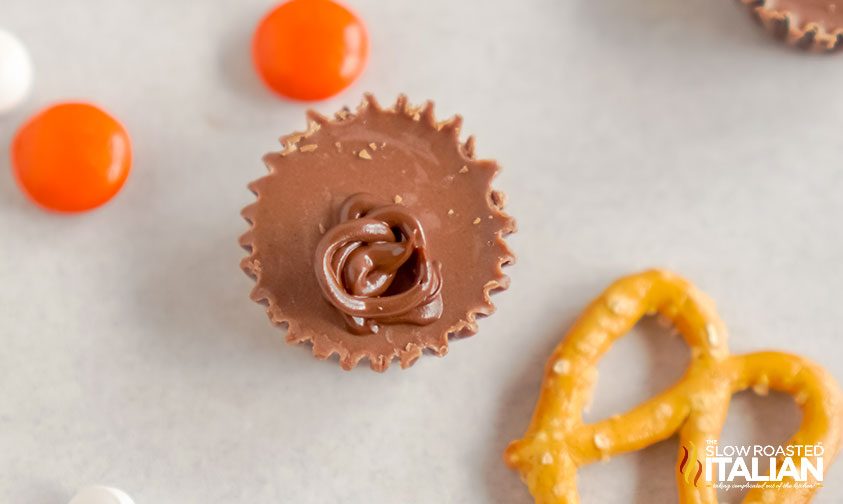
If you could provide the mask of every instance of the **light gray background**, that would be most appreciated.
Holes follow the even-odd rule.
[[[521,228],[510,242],[519,256],[510,290],[496,297],[499,313],[481,322],[478,336],[453,343],[447,358],[426,357],[410,370],[342,372],[336,364],[315,361],[304,347],[290,347],[248,295],[252,283],[238,268],[237,236],[247,228],[238,211],[253,199],[244,186],[265,172],[260,159],[281,134],[303,127],[305,105],[277,100],[258,84],[249,63],[248,36],[270,1],[3,0],[0,25],[17,33],[31,50],[37,72],[33,97],[0,124],[0,503],[65,504],[77,487],[94,482],[120,486],[140,503],[529,503],[521,481],[500,462],[502,449],[526,428],[540,381],[540,366],[573,317],[614,278],[650,266],[670,267],[692,279],[717,300],[736,352],[781,347],[814,358],[843,380],[841,331],[843,134],[843,56],[819,57],[787,50],[768,38],[730,0],[353,1],[368,25],[373,46],[369,67],[361,80],[338,98],[314,106],[326,114],[372,90],[385,103],[404,91],[415,101],[434,98],[440,114],[463,113],[466,132],[477,134],[479,155],[497,158],[505,168],[497,182]],[[89,214],[58,217],[35,208],[18,191],[9,172],[8,145],[19,122],[45,104],[72,97],[96,101],[123,120],[134,138],[134,169],[123,192],[110,205]],[[645,324],[604,358],[592,420],[626,409],[672,383],[683,371],[688,354],[680,342]],[[675,502],[675,440],[583,470],[580,485],[584,503]],[[798,412],[787,397],[756,398],[744,393],[733,401],[724,442],[783,442],[798,423]],[[836,465],[815,502],[843,502],[843,464]]]

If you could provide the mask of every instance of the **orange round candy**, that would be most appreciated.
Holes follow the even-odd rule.
[[[330,0],[291,0],[281,4],[268,13],[259,24],[255,32],[252,45],[254,63],[260,76],[270,89],[285,97],[301,100],[318,100],[333,96],[348,86],[362,73],[368,57],[369,44],[366,29],[362,21],[344,6]]]
[[[129,137],[123,126],[105,111],[91,104],[69,102],[56,104],[34,115],[18,131],[14,139],[11,152],[13,169],[17,180],[24,192],[35,202],[48,209],[64,212],[80,212],[95,208],[107,202],[122,188],[131,168],[131,146]]]

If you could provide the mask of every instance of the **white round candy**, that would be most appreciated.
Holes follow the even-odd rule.
[[[68,504],[134,504],[133,500],[126,494],[120,490],[113,488],[102,486],[92,486],[81,489]]]
[[[20,104],[28,95],[32,80],[32,65],[28,52],[20,40],[10,33],[0,29],[0,114],[8,111]]]

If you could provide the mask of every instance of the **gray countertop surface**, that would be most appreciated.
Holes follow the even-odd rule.
[[[434,98],[440,115],[463,114],[464,132],[477,135],[479,156],[496,158],[504,168],[495,185],[506,192],[520,231],[509,240],[518,256],[509,290],[495,297],[498,313],[481,321],[479,335],[453,343],[446,358],[427,356],[409,370],[342,372],[335,362],[316,362],[304,347],[290,347],[248,296],[252,283],[240,270],[237,237],[247,228],[238,211],[253,199],[245,184],[263,174],[262,153],[278,149],[277,136],[304,127],[304,104],[281,101],[262,88],[251,69],[248,38],[270,1],[4,0],[0,6],[0,26],[16,33],[30,48],[36,72],[33,96],[0,123],[0,503],[65,504],[78,486],[99,483],[122,487],[140,503],[530,503],[522,483],[501,462],[502,449],[525,429],[538,392],[542,363],[573,319],[612,279],[653,265],[673,269],[694,281],[717,301],[735,352],[781,347],[814,359],[843,381],[842,340],[843,102],[834,97],[843,80],[843,57],[803,54],[774,43],[730,0],[352,1],[371,31],[370,67],[355,85],[337,98],[312,106],[325,113],[357,103],[365,90],[387,102],[403,91],[415,102]],[[16,188],[9,167],[8,144],[22,119],[52,101],[81,98],[101,104],[123,120],[134,139],[134,169],[121,195],[100,210],[79,216],[54,216],[32,206]],[[644,323],[602,360],[591,421],[626,410],[679,378],[688,360],[684,345]],[[676,439],[581,470],[583,503],[674,502]],[[799,412],[788,397],[739,394],[732,403],[723,442],[784,442],[798,424]],[[816,503],[843,502],[842,462],[831,469]],[[736,502],[739,494],[728,492],[721,501]]]

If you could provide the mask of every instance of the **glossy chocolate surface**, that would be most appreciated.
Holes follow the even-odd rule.
[[[349,197],[341,206],[336,224],[327,231],[318,244],[314,260],[315,274],[326,300],[345,315],[348,330],[356,334],[378,333],[381,325],[403,323],[427,325],[440,318],[442,313],[441,284],[441,262],[428,260],[424,233],[418,218],[405,206],[382,200],[368,193],[358,193]],[[404,271],[403,278],[398,277]]]
[[[815,23],[827,32],[833,32],[839,29],[843,28],[843,1],[835,0],[767,0],[765,7],[771,10],[786,12],[791,18],[791,22],[795,24],[802,25],[809,23]]]

